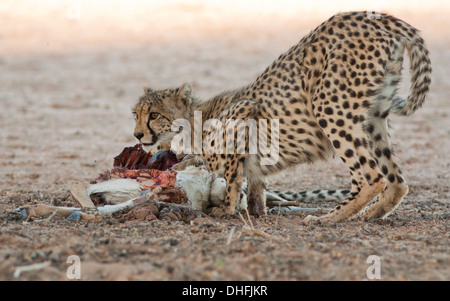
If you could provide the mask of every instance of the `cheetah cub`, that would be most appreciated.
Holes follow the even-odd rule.
[[[246,178],[248,186],[248,206],[250,213],[257,216],[265,214],[265,177],[297,164],[325,160],[336,154],[349,166],[351,177],[351,189],[344,200],[333,210],[321,217],[307,216],[305,222],[337,222],[346,220],[358,214],[367,219],[385,217],[396,208],[407,193],[408,189],[395,158],[388,132],[388,115],[392,113],[408,116],[421,107],[430,86],[431,64],[428,51],[416,28],[394,17],[381,13],[378,19],[368,12],[349,12],[335,15],[323,23],[277,59],[252,83],[236,90],[225,92],[206,101],[201,100],[194,96],[189,85],[185,84],[178,88],[155,91],[148,88],[134,108],[136,123],[134,135],[146,147],[151,148],[170,141],[187,126],[173,128],[174,120],[186,120],[193,140],[201,139],[201,150],[195,151],[195,145],[187,150],[202,157],[212,171],[226,179],[227,185],[223,212],[232,215],[241,196],[242,181]],[[409,54],[411,81],[410,95],[405,99],[400,98],[396,93],[401,74],[404,51]],[[260,147],[252,153],[252,135],[262,129],[267,133],[265,149]],[[199,116],[201,121],[216,120],[216,127],[203,128],[195,138],[195,126]],[[276,145],[277,155],[271,164],[262,164],[271,155],[267,151],[267,147]],[[231,133],[233,144],[216,143],[218,136]],[[255,120],[256,132],[251,132],[250,120]],[[234,129],[227,126],[230,120],[236,121]]]

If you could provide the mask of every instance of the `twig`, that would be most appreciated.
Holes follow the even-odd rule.
[[[241,213],[239,211],[238,213],[239,215],[243,222],[244,222],[245,226],[249,227],[250,228],[246,221],[243,217]]]
[[[264,238],[271,238],[271,235],[268,234],[263,232],[263,231],[256,229],[254,227],[252,223],[247,209],[245,209],[248,219],[250,223],[250,227],[249,225],[243,217],[241,213],[239,211],[239,215],[245,225],[242,228],[242,232],[249,234],[254,235],[260,236]]]
[[[233,235],[235,231],[235,227],[233,226],[228,237],[227,241],[227,245],[229,245],[231,242]]]
[[[279,205],[279,209],[277,215],[276,222],[274,226],[274,233],[276,230],[279,218],[281,211],[281,205]]]
[[[245,213],[246,211],[247,217],[248,219],[252,229],[254,229],[253,223],[252,222],[248,211],[246,207],[245,209]]]

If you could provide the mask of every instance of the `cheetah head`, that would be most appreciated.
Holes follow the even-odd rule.
[[[191,92],[191,88],[189,84],[183,84],[180,88],[174,89],[168,89],[155,91],[145,87],[145,95],[140,98],[133,110],[136,124],[134,132],[134,136],[139,140],[147,151],[153,150],[164,142],[170,142],[177,132],[171,130],[173,121],[179,119],[190,119],[191,111],[191,107],[194,97]]]

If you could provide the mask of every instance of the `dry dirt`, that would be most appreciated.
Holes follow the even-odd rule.
[[[409,118],[391,117],[392,135],[400,165],[411,190],[395,212],[385,220],[364,222],[359,220],[327,226],[309,226],[302,224],[303,215],[270,215],[252,221],[254,227],[268,235],[262,236],[244,230],[244,222],[239,218],[220,219],[202,218],[189,223],[157,221],[128,221],[112,218],[100,223],[77,222],[55,219],[46,224],[13,220],[7,212],[26,204],[54,202],[62,206],[78,206],[69,193],[66,184],[71,180],[90,182],[101,172],[112,167],[112,159],[125,147],[135,144],[131,108],[146,85],[154,88],[175,87],[189,81],[198,95],[208,97],[227,89],[239,87],[251,81],[285,50],[335,12],[353,7],[308,6],[306,13],[299,5],[285,9],[268,4],[239,7],[239,1],[233,1],[226,7],[218,2],[157,1],[148,7],[132,2],[128,5],[102,1],[94,5],[81,1],[79,17],[69,6],[69,1],[48,1],[46,5],[31,1],[2,1],[0,8],[0,129],[0,280],[66,280],[67,257],[74,254],[81,258],[81,280],[364,280],[370,263],[366,263],[369,255],[381,257],[381,280],[450,280],[450,187],[450,101],[450,50],[448,8],[428,6],[407,10],[397,7],[385,10],[420,28],[430,50],[434,70],[431,91],[424,106]],[[348,188],[349,173],[344,164],[335,159],[327,163],[293,168],[270,179],[270,187],[292,190]],[[48,261],[47,267],[13,276],[15,268]],[[312,203],[303,206],[330,208],[336,204]],[[227,243],[232,228],[236,229],[231,241]],[[407,82],[401,92],[407,94]]]

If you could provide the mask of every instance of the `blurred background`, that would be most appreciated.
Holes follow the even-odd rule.
[[[146,85],[156,89],[178,86],[185,82],[191,83],[195,93],[204,98],[210,97],[227,89],[237,88],[250,82],[280,55],[318,25],[335,13],[353,10],[371,10],[389,13],[420,29],[431,51],[433,66],[433,90],[424,109],[418,113],[417,121],[435,120],[436,114],[444,114],[441,119],[445,121],[448,108],[450,42],[450,2],[445,0],[418,0],[386,1],[352,0],[344,1],[322,0],[308,1],[270,0],[148,0],[107,1],[103,0],[49,0],[45,1],[25,0],[1,0],[0,5],[0,187],[3,191],[17,190],[30,191],[59,191],[69,179],[82,180],[95,178],[98,172],[111,167],[113,157],[125,147],[137,143],[132,135],[134,126],[131,110]],[[433,149],[420,143],[431,129],[429,123],[415,125],[402,119],[397,129],[408,133],[398,138],[412,149],[417,148],[417,142],[425,154],[436,154]],[[337,185],[348,185],[348,171],[336,162]],[[441,137],[449,135],[447,124],[435,124],[432,132]],[[311,184],[324,180],[318,169],[317,176],[311,175]],[[413,163],[415,154],[403,157]]]

